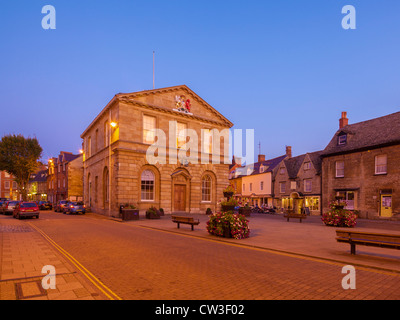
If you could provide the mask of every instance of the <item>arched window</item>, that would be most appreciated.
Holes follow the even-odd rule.
[[[205,202],[211,202],[211,197],[212,181],[211,177],[209,175],[205,175],[202,179],[202,201]]]
[[[150,170],[144,170],[141,175],[141,200],[146,201],[154,201],[155,195],[155,178],[154,173]]]

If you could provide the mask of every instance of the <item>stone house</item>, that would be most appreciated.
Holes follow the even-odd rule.
[[[166,214],[175,212],[198,213],[205,213],[207,207],[217,211],[218,202],[223,196],[223,189],[229,184],[229,129],[233,126],[231,122],[189,88],[183,85],[179,86],[115,95],[112,99],[95,118],[82,134],[84,155],[84,195],[85,203],[92,211],[110,216],[118,216],[120,205],[127,203],[135,205],[142,213],[150,207],[162,208]]]
[[[348,124],[347,112],[343,112],[339,122],[339,128],[323,152],[322,157],[322,175],[323,211],[326,212],[329,208],[329,202],[339,197],[347,202],[347,209],[358,210],[361,217],[368,218],[383,217],[390,218],[400,213],[400,168],[399,164],[400,154],[400,112],[395,113],[374,119],[353,124]]]
[[[5,171],[0,171],[0,198],[3,198],[15,200],[19,200],[19,196],[18,187],[16,182],[14,176]]]
[[[55,204],[60,200],[81,201],[83,200],[83,154],[72,154],[71,152],[61,151],[58,157],[51,158],[48,162],[47,189],[48,189],[47,196],[49,201]]]
[[[47,169],[40,170],[32,174],[31,175],[28,186],[29,190],[28,197],[30,200],[37,201],[47,200],[47,191],[48,193],[47,183],[48,169],[46,168]]]
[[[236,169],[230,181],[233,186],[236,187],[236,192],[235,196],[242,206],[247,203],[250,205],[256,205],[261,206],[265,204],[271,207],[273,206],[274,190],[274,177],[276,176],[277,168],[280,164],[288,155],[285,155],[271,159],[265,160],[265,155],[258,155],[258,161],[251,165],[241,167]]]
[[[281,162],[279,166],[275,177],[274,190],[275,197],[274,202],[275,206],[282,211],[292,211],[296,213],[301,213],[306,210],[313,215],[321,215],[321,157],[322,151],[303,154],[295,157],[291,157],[291,148],[288,152],[288,157]]]

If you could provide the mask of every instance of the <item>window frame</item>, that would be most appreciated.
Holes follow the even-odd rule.
[[[212,179],[210,175],[207,174],[203,176],[201,180],[201,202],[206,203],[211,203],[212,201]]]
[[[279,189],[280,193],[284,194],[285,192],[286,194],[286,182],[279,182]]]
[[[382,154],[380,155],[376,155],[375,158],[375,175],[383,175],[387,174],[387,154]],[[378,158],[382,158],[383,156],[385,160],[385,163],[383,164],[378,164]],[[377,168],[384,166],[384,171],[379,172],[378,173]]]
[[[140,198],[142,202],[154,202],[155,200],[155,183],[156,177],[155,173],[151,170],[150,169],[146,169],[142,171],[140,179]],[[143,175],[148,172],[152,174],[152,179],[144,180],[144,176]],[[150,199],[147,195],[151,195]],[[145,195],[145,197],[142,196]]]
[[[304,179],[304,192],[312,192],[312,179]],[[306,187],[309,186],[309,188]]]
[[[347,144],[347,134],[341,134],[343,135],[339,135],[338,138],[338,142],[337,142],[339,146],[342,146]]]
[[[345,171],[344,173],[345,167],[344,160],[337,160],[339,161],[335,161],[335,178],[343,178],[345,175]],[[338,168],[338,164],[341,163],[343,164],[343,168]],[[343,171],[343,173],[342,174],[338,174],[339,170]]]
[[[181,150],[186,150],[186,148],[181,148],[184,146],[186,146],[187,138],[187,130],[188,128],[187,123],[180,122],[176,122],[176,149]],[[180,128],[180,126],[182,126],[185,128]],[[183,130],[183,134],[182,132]]]
[[[155,140],[155,132],[157,125],[157,118],[154,116],[144,114],[142,118],[142,124],[143,128],[142,133],[142,141],[144,144],[148,144],[150,145],[154,144]],[[148,138],[148,134],[151,133],[152,131],[153,136],[151,140],[149,139]],[[153,119],[151,120],[155,122],[152,124],[148,121],[144,121],[147,119]],[[150,128],[147,128],[147,124],[148,126],[149,124]],[[154,125],[153,127],[150,126]]]

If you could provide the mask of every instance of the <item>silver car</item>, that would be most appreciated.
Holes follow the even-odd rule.
[[[15,206],[20,202],[18,201],[8,201],[4,203],[3,204],[2,208],[2,213],[7,215],[7,214],[11,215],[13,212],[15,208]]]

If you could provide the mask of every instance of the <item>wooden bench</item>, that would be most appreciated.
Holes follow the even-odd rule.
[[[290,213],[286,213],[285,212],[284,217],[288,219],[287,220],[289,223],[289,219],[294,218],[299,219],[301,224],[302,220],[302,219],[306,219],[306,214],[300,214]]]
[[[171,215],[172,221],[172,222],[177,223],[177,227],[180,228],[180,224],[187,224],[191,225],[192,231],[194,230],[194,225],[199,225],[200,221],[199,220],[195,221],[194,218],[190,217],[181,216],[177,216],[173,215],[172,217]]]
[[[356,255],[356,245],[372,246],[392,249],[396,249],[400,250],[400,234],[387,234],[377,233],[363,232],[340,230],[336,230],[337,241],[343,243],[349,243],[350,245],[352,255]]]

